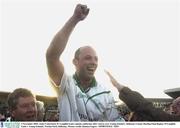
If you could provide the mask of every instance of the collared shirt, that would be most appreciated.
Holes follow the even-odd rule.
[[[124,121],[124,120],[120,115],[114,103],[114,100],[112,96],[110,91],[105,88],[101,85],[97,83],[96,84],[95,86],[91,86],[89,90],[85,92],[80,89],[78,85],[77,80],[72,77],[74,76],[67,76],[64,72],[62,79],[61,78],[61,83],[59,87],[58,96],[58,105],[60,113],[59,116],[59,120],[62,121]]]

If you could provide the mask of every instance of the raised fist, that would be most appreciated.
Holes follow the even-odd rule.
[[[88,9],[86,5],[78,4],[75,9],[74,12],[73,16],[79,20],[84,20],[88,14],[89,12],[89,7]]]

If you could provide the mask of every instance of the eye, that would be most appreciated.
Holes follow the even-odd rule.
[[[30,105],[26,104],[23,104],[19,107],[26,108]]]
[[[98,61],[98,57],[96,55],[95,60]]]
[[[85,60],[89,60],[93,57],[90,56],[85,56]]]

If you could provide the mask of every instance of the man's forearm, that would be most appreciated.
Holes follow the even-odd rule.
[[[86,5],[84,5],[78,4],[75,9],[73,14],[70,18],[62,28],[54,37],[50,45],[47,50],[46,55],[46,60],[48,71],[48,73],[53,82],[57,85],[60,85],[61,79],[64,73],[64,68],[63,63],[59,59],[67,44],[69,37],[71,34],[71,33],[78,22],[84,20],[88,14],[89,12],[89,10]]]
[[[119,98],[125,103],[126,103],[129,108],[133,111],[135,111],[139,110],[140,107],[146,107],[141,105],[149,105],[152,103],[148,101],[139,93],[134,91],[133,91],[130,89],[126,87],[125,87],[123,88],[119,91],[120,95],[119,93]]]
[[[49,55],[49,58],[54,59],[59,59],[60,56],[64,50],[68,41],[70,35],[76,25],[79,21],[74,17],[72,16],[66,23],[60,31],[56,34],[51,43],[47,51],[47,58]]]
[[[120,92],[119,98],[124,101],[131,110],[139,114],[142,114],[146,116],[146,117],[150,117],[149,120],[150,121],[179,121],[180,119],[180,115],[171,115],[167,113],[160,109],[154,107],[152,103],[144,98],[140,93],[133,91],[126,87],[127,88],[123,88]]]

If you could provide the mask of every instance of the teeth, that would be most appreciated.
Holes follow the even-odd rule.
[[[93,71],[91,70],[95,70],[95,68],[87,68],[87,69]]]

